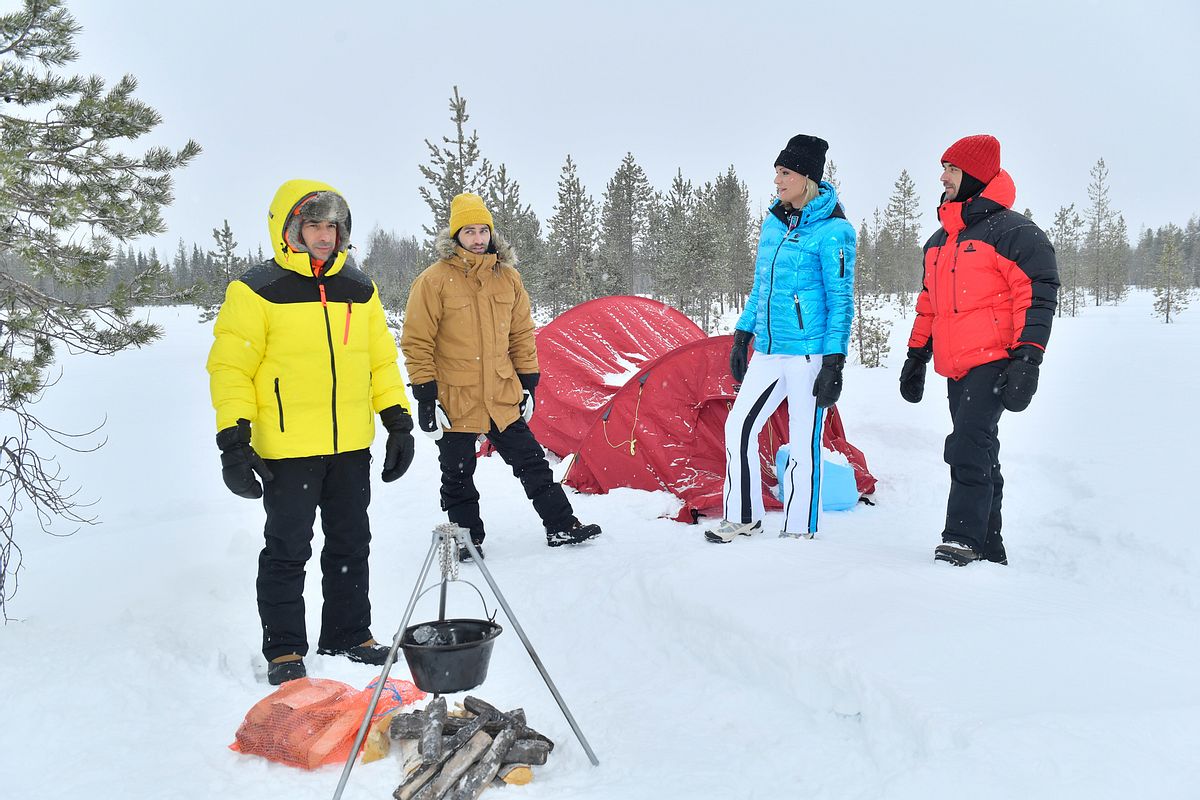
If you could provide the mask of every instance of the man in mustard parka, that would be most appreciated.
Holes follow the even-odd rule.
[[[532,415],[539,370],[529,298],[515,265],[518,261],[510,245],[494,230],[493,218],[479,195],[464,192],[452,199],[449,226],[435,239],[435,251],[441,258],[417,277],[410,290],[401,342],[409,378],[418,404],[418,425],[437,442],[442,476],[441,501],[450,521],[469,531],[478,548],[486,538],[474,480],[476,440],[484,433],[521,483],[545,527],[547,544],[552,547],[581,542],[601,534],[599,526],[579,523],[561,486],[555,481],[543,451],[526,423]],[[470,558],[465,546],[459,553],[460,561]]]
[[[393,481],[405,473],[413,457],[412,421],[397,362],[398,352],[373,281],[347,261],[351,219],[345,199],[331,186],[312,180],[291,180],[281,186],[269,208],[268,225],[275,258],[253,268],[229,285],[214,327],[214,341],[207,361],[225,484],[234,494],[251,499],[262,497],[266,511],[265,544],[259,558],[257,597],[270,684],[306,676],[302,658],[308,651],[303,593],[306,563],[310,557],[316,511],[320,507],[324,542],[321,557],[323,605],[318,652],[381,665],[389,649],[376,643],[371,634],[368,589],[370,454],[376,412],[389,432],[382,480]]]

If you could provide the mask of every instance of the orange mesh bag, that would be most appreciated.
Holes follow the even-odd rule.
[[[330,764],[344,764],[374,691],[375,683],[360,691],[347,684],[327,679],[304,678],[287,682],[252,707],[236,733],[231,749],[237,752],[258,755],[276,762],[311,770]],[[411,704],[425,697],[425,693],[408,681],[388,680],[372,718],[376,720],[403,705]]]

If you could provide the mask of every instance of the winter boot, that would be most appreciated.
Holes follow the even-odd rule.
[[[816,536],[814,532],[793,533],[786,531],[781,531],[779,534],[779,538],[803,539],[812,539]]]
[[[470,551],[465,545],[458,548],[457,558],[460,563],[465,563],[474,561]],[[479,555],[480,559],[486,558],[482,547],[484,539],[472,536],[472,542]]]
[[[594,538],[600,535],[602,531],[598,525],[592,524],[585,525],[573,517],[569,524],[564,528],[558,530],[546,529],[547,544],[551,547],[557,547],[569,544],[577,544]]]
[[[306,669],[300,655],[296,654],[288,654],[272,660],[268,663],[267,677],[270,685],[277,686],[289,681],[306,677]]]
[[[997,533],[988,538],[982,551],[982,559],[1002,565],[1008,565],[1005,547],[1002,539]]]
[[[359,645],[343,649],[319,649],[318,654],[325,655],[343,656],[354,662],[377,666],[383,665],[387,658],[390,648],[377,642],[372,638]]]
[[[738,535],[749,536],[761,530],[761,521],[749,523],[741,523],[724,520],[720,525],[705,532],[705,537],[709,542],[718,543],[729,543]]]
[[[945,562],[957,566],[964,566],[976,561],[984,560],[984,554],[975,545],[953,540],[946,540],[935,548],[935,561]]]

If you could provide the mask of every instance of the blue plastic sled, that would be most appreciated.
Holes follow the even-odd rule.
[[[850,510],[857,505],[860,495],[858,491],[853,468],[847,465],[833,463],[823,458],[823,471],[821,483],[821,498],[822,508],[825,512]],[[778,449],[776,460],[776,476],[783,475],[789,458],[789,445],[785,444]],[[781,493],[781,482],[775,489],[777,498]]]

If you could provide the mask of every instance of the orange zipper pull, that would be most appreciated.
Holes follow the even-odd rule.
[[[321,299],[321,303],[324,308],[326,305],[326,291],[323,283],[319,285],[319,291]]]
[[[347,345],[350,331],[352,307],[352,303],[348,301],[345,322],[345,327],[343,344]]]

